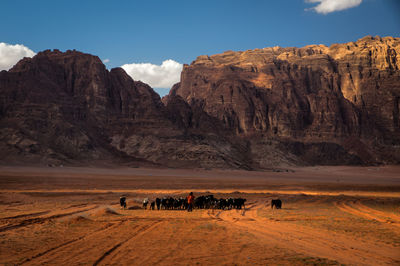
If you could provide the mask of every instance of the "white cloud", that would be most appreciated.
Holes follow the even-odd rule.
[[[36,54],[34,52],[25,46],[20,44],[12,45],[5,43],[1,42],[0,45],[0,71],[3,70],[8,70],[12,67],[21,59],[25,57],[32,57]]]
[[[339,11],[351,8],[358,6],[362,3],[363,0],[305,0],[307,4],[308,3],[319,3],[316,6],[305,10],[315,10],[317,13],[326,14],[337,11]]]
[[[111,59],[104,59],[103,62],[105,64],[111,61],[109,60]]]
[[[156,88],[171,88],[175,83],[179,82],[182,69],[183,65],[173,60],[170,59],[163,61],[161,65],[157,65],[149,63],[138,63],[126,64],[121,67],[135,80],[139,80],[150,85],[151,87]]]

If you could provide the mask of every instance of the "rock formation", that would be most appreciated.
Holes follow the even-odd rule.
[[[400,163],[400,123],[399,119],[400,77],[400,39],[389,37],[366,37],[356,42],[329,46],[313,45],[300,48],[268,48],[198,57],[191,65],[185,65],[180,81],[163,100],[146,84],[132,80],[121,67],[108,71],[98,57],[75,51],[46,50],[31,58],[25,58],[8,71],[0,71],[0,162],[26,164],[86,164],[91,163],[182,167],[262,169],[295,165]]]
[[[190,65],[185,65],[181,77],[181,82],[174,87],[164,102],[175,96],[179,96],[192,105],[201,105],[206,113],[219,120],[227,128],[234,131],[236,135],[251,141],[252,159],[258,161],[265,166],[270,165],[271,159],[265,160],[264,151],[268,152],[274,145],[266,145],[265,142],[275,141],[289,150],[278,148],[288,155],[303,154],[308,148],[315,149],[315,155],[304,160],[321,163],[331,160],[315,161],[321,154],[329,154],[334,157],[332,163],[342,163],[340,157],[346,153],[356,155],[351,160],[369,163],[381,161],[398,162],[400,158],[399,150],[400,138],[399,114],[400,78],[400,39],[389,37],[384,38],[367,36],[355,42],[333,45],[329,47],[322,45],[312,45],[301,48],[284,48],[276,47],[237,52],[230,51],[211,56],[200,56]],[[292,143],[302,143],[302,147],[296,145]]]
[[[114,164],[184,167],[236,167],[247,168],[246,161],[238,147],[234,147],[221,136],[206,133],[201,135],[199,131],[199,123],[209,124],[212,119],[205,112],[187,106],[183,101],[179,104],[178,98],[165,107],[159,96],[145,83],[133,81],[120,67],[108,71],[98,57],[75,51],[62,52],[46,50],[31,58],[25,58],[8,71],[0,71],[0,148],[0,162],[5,163],[34,164],[39,163],[52,165],[71,164],[105,163]],[[190,115],[190,122],[185,120],[185,115]],[[191,132],[192,123],[195,130]]]

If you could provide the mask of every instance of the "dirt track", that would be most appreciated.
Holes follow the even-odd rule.
[[[257,216],[257,211],[266,211],[263,204],[254,204],[245,213],[229,212],[221,212],[216,215],[222,220],[251,232],[261,238],[265,238],[267,242],[272,243],[276,245],[296,252],[297,253],[310,255],[314,257],[322,257],[348,264],[373,264],[377,265],[387,264],[389,265],[394,263],[393,258],[398,257],[398,250],[394,249],[392,245],[385,245],[371,241],[365,241],[361,242],[353,237],[342,234],[337,234],[331,231],[314,228],[311,231],[309,227],[280,221],[276,219],[271,220]]]
[[[244,197],[248,199],[245,210],[196,210],[192,213],[180,210],[149,211],[140,208],[140,200],[144,197],[154,198],[162,195],[183,196],[193,187],[172,189],[173,181],[182,184],[192,177],[188,175],[182,183],[179,176],[168,175],[169,186],[165,189],[144,186],[140,176],[124,177],[130,187],[120,187],[114,191],[105,189],[108,180],[92,173],[91,182],[97,180],[99,189],[90,189],[89,185],[76,190],[77,182],[82,182],[73,175],[71,180],[57,178],[48,184],[36,181],[35,191],[24,186],[23,179],[32,182],[31,170],[25,173],[19,170],[0,173],[1,190],[0,195],[0,263],[32,265],[47,264],[91,264],[96,265],[119,264],[131,265],[222,264],[259,265],[272,264],[295,265],[323,264],[378,265],[400,265],[400,201],[398,186],[392,183],[387,188],[380,177],[378,190],[375,185],[350,182],[352,189],[334,182],[334,178],[323,181],[332,190],[317,190],[323,183],[303,181],[297,178],[299,190],[289,181],[281,188],[276,185],[272,191],[267,187],[241,186],[240,181],[230,185],[223,182],[226,177],[219,177],[217,173],[213,183],[208,170],[206,179],[195,178],[203,187],[195,192],[196,196],[210,191],[217,197]],[[269,200],[277,197],[283,200],[283,210],[270,210]],[[122,190],[128,196],[128,210],[121,210],[117,203]],[[266,176],[266,181],[255,178],[249,184],[272,182],[273,177]],[[40,180],[51,180],[50,174],[43,171]],[[13,174],[18,177],[11,183]],[[137,188],[132,186],[137,181]],[[123,177],[116,176],[117,181]],[[353,190],[358,186],[361,190]]]

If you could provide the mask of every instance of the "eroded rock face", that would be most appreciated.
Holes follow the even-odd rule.
[[[169,97],[176,95],[180,96],[189,104],[200,103],[206,113],[219,120],[225,127],[234,131],[236,135],[250,139],[253,143],[254,150],[260,150],[256,143],[263,143],[263,139],[275,139],[287,141],[309,143],[337,143],[356,155],[362,151],[370,150],[368,162],[387,159],[391,162],[398,162],[399,158],[397,146],[400,142],[399,111],[400,81],[400,38],[365,37],[355,42],[343,44],[336,44],[329,47],[322,45],[312,45],[301,48],[284,48],[276,47],[237,52],[230,51],[212,56],[200,56],[190,65],[185,65],[181,77],[181,82],[171,90]],[[356,145],[347,143],[352,137],[362,141]],[[381,152],[377,157],[374,151],[378,148]],[[253,159],[260,155],[257,151]]]
[[[98,57],[75,51],[60,52],[48,50],[37,54],[34,58],[25,58],[9,71],[0,72],[0,144],[1,148],[0,157],[1,162],[38,163],[57,165],[68,163],[86,164],[95,161],[123,164],[182,167],[248,168],[247,163],[239,146],[232,145],[222,136],[210,134],[202,129],[203,125],[209,127],[213,119],[200,109],[190,107],[182,100],[177,98],[166,107],[161,101],[160,97],[146,84],[132,80],[121,67],[108,71]]]
[[[201,56],[191,64],[184,67],[180,83],[175,85],[168,96],[162,99],[146,84],[132,80],[121,67],[108,71],[98,57],[75,51],[48,50],[22,60],[10,70],[0,72],[0,163],[87,164],[91,162],[143,166],[261,169],[299,165],[328,164],[400,163],[399,105],[399,38],[366,37],[356,42],[328,47],[314,45],[301,48],[268,48],[242,52],[229,52],[212,56]]]
[[[24,157],[28,160],[60,161],[67,160],[88,160],[119,157],[120,153],[110,145],[109,138],[115,129],[120,131],[133,121],[138,122],[144,120],[148,123],[157,123],[157,118],[163,107],[157,94],[153,92],[151,88],[141,82],[135,82],[121,69],[114,69],[110,72],[106,69],[98,57],[74,51],[61,52],[57,50],[53,51],[48,50],[38,54],[33,58],[26,58],[22,60],[9,71],[0,72],[1,106],[0,104],[1,144],[6,152],[2,154],[2,158],[13,157]]]

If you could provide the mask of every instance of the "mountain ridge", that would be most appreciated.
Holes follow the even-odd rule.
[[[162,167],[266,169],[302,165],[327,164],[331,165],[346,164],[364,165],[400,162],[399,100],[400,96],[400,38],[367,36],[355,42],[327,46],[311,45],[300,48],[267,48],[236,52],[230,51],[210,56],[200,56],[189,65],[184,65],[180,82],[174,85],[169,94],[161,99],[147,84],[132,80],[121,67],[107,70],[98,57],[75,51],[46,50],[31,58],[24,58],[8,71],[0,71],[0,144],[1,148],[0,159],[1,163],[80,164],[101,161],[124,165]]]

